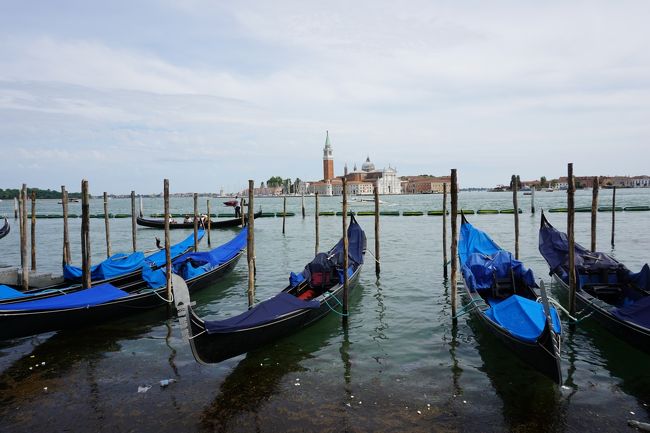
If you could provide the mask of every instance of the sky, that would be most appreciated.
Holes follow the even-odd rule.
[[[329,130],[337,175],[370,157],[377,168],[396,167],[399,175],[446,175],[456,167],[461,187],[488,187],[508,182],[513,173],[525,180],[564,176],[571,161],[576,175],[650,175],[647,156],[650,143],[650,2],[640,1],[403,1],[227,1],[205,0],[18,1],[0,0],[0,188],[28,186],[79,191],[82,178],[88,179],[91,193],[159,193],[168,177],[171,192],[240,191],[253,178],[256,186],[272,176],[316,181],[322,177],[322,149]]]

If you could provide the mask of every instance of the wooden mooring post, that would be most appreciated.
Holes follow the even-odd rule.
[[[31,237],[30,235],[31,243],[31,270],[36,271],[37,264],[36,263],[36,192],[32,190],[31,197]]]
[[[63,260],[62,258],[63,265],[70,264],[71,262],[70,240],[69,238],[68,215],[68,195],[65,186],[61,186],[62,198],[63,224]]]
[[[104,217],[105,227],[106,249],[106,254],[107,258],[112,255],[111,250],[110,230],[110,226],[108,208],[108,199],[107,192],[103,192],[103,201]]]
[[[283,236],[285,234],[286,218],[286,211],[287,213],[286,206],[286,194],[283,198],[283,205],[282,224],[282,232]]]
[[[613,186],[612,195],[612,216],[611,221],[612,219],[611,232],[611,247],[614,248],[615,244],[615,219],[616,197],[616,186]]]
[[[249,199],[248,201],[249,205],[248,212],[247,253],[248,275],[248,300],[249,308],[252,308],[254,304],[255,294],[255,260],[254,237],[254,181],[249,179]]]
[[[24,291],[29,288],[29,272],[27,260],[27,216],[26,211],[27,189],[26,184],[22,184],[19,201],[19,221],[21,264],[21,285]]]
[[[442,229],[443,251],[443,276],[444,280],[448,280],[448,266],[447,243],[447,183],[443,183],[443,192],[442,215]]]
[[[567,202],[567,225],[568,247],[569,275],[568,281],[569,283],[569,314],[575,318],[576,306],[576,285],[575,262],[575,244],[574,231],[575,209],[574,199],[575,187],[575,180],[573,176],[573,164],[568,162],[568,179]]]
[[[210,201],[208,198],[206,203],[207,217],[207,238],[208,246],[211,246],[211,218]]]
[[[535,193],[536,189],[534,185],[531,188],[531,214],[535,215]]]
[[[18,219],[19,215],[19,198],[15,197],[14,198],[14,219]]]
[[[319,193],[315,191],[315,213],[314,211],[315,219],[315,255],[319,254],[318,253],[319,247]]]
[[[164,226],[165,248],[165,262],[166,284],[167,300],[172,299],[171,272],[172,272],[171,265],[171,254],[170,249],[171,245],[170,240],[170,214],[169,191],[169,180],[164,178],[164,189],[163,193],[164,205]]]
[[[240,211],[241,223],[242,229],[245,225],[245,200],[243,196],[240,201]]]
[[[82,259],[82,286],[85,288],[91,288],[91,277],[90,273],[91,263],[90,257],[91,257],[90,247],[89,226],[89,204],[88,181],[84,178],[81,183],[82,201],[81,247]]]
[[[375,224],[375,267],[376,275],[379,276],[380,272],[380,208],[379,204],[378,181],[374,187],[375,214],[374,216]]]
[[[458,233],[457,224],[458,202],[457,172],[456,169],[451,169],[451,237],[451,293],[452,315],[453,322],[457,320],[457,241]]]
[[[137,249],[136,230],[137,225],[136,216],[136,208],[135,195],[135,191],[131,191],[131,210],[132,232],[132,246],[134,253]]]
[[[511,185],[513,196],[514,221],[515,229],[515,259],[518,260],[519,258],[519,216],[518,197],[518,193],[517,176],[512,175],[511,180]]]
[[[349,283],[348,268],[349,264],[348,251],[349,247],[348,243],[347,224],[347,181],[345,177],[342,178],[342,219],[343,241],[344,263],[343,269],[344,280],[343,303],[343,322],[347,324],[347,318],[349,310]]]
[[[599,178],[594,176],[592,186],[592,196],[591,219],[591,251],[595,253],[597,243],[596,239],[597,233],[597,210],[598,206],[599,184]]]
[[[194,251],[198,253],[198,195],[197,193],[193,193],[193,227]]]
[[[306,215],[305,205],[304,198],[304,191],[301,195],[301,200],[302,214],[302,218],[305,219]]]

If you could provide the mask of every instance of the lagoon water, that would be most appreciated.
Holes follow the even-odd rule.
[[[442,274],[442,217],[381,217],[381,277],[375,277],[373,258],[368,253],[359,284],[351,294],[349,326],[344,328],[337,313],[274,344],[215,365],[196,364],[174,318],[168,319],[164,308],[88,328],[51,333],[0,343],[0,431],[108,431],[185,431],[262,432],[295,431],[398,431],[626,431],[629,418],[650,423],[650,356],[614,338],[588,319],[572,330],[563,322],[562,365],[564,382],[560,388],[518,360],[468,314],[452,326],[449,287]],[[305,198],[308,216],[301,218],[299,197],[288,199],[288,209],[297,215],[286,219],[286,235],[282,235],[282,218],[260,218],[255,221],[257,270],[256,297],[262,301],[287,285],[289,272],[301,270],[314,254],[314,224],[313,197]],[[611,213],[598,212],[598,246],[637,271],[650,257],[650,212],[616,212],[616,248],[610,247]],[[530,196],[520,195],[520,257],[551,289],[552,296],[567,304],[560,288],[551,282],[547,266],[537,249],[540,210],[566,206],[565,192],[538,192],[535,197],[537,214],[530,214]],[[197,313],[208,318],[223,318],[246,309],[247,267],[244,259],[228,277],[195,295]],[[38,270],[60,273],[62,234],[62,219],[38,219]],[[475,227],[487,231],[503,248],[514,250],[513,215],[468,215]],[[461,192],[458,206],[465,209],[512,209],[512,193]],[[414,196],[382,197],[382,210],[440,210],[442,195]],[[20,262],[17,224],[11,219],[12,233],[1,241],[0,266],[16,266]],[[113,252],[131,249],[131,220],[111,218]],[[341,217],[320,217],[322,250],[330,248],[341,235]],[[93,263],[105,258],[104,219],[91,219]],[[618,190],[617,206],[650,205],[650,190]],[[576,240],[589,247],[590,213],[576,213]],[[137,228],[138,249],[153,248],[161,230]],[[254,206],[268,212],[281,212],[282,198],[256,198]],[[79,240],[80,218],[70,222],[74,263],[80,263]],[[374,251],[374,217],[357,217],[367,234],[369,250]],[[172,199],[172,212],[192,213],[192,198]],[[37,202],[37,214],[61,213],[56,200]],[[130,200],[114,199],[109,204],[111,213],[130,213]],[[320,199],[320,210],[340,210],[340,196]],[[162,212],[161,199],[144,199],[145,214]],[[560,230],[566,229],[566,213],[550,213],[547,218]],[[234,230],[212,231],[213,246],[233,237]],[[591,205],[591,191],[578,191],[575,206]],[[0,215],[13,216],[13,202],[0,202]],[[600,205],[611,204],[611,190],[600,192]],[[91,202],[91,213],[103,213],[101,198]],[[192,230],[172,231],[172,242],[187,236]],[[213,211],[225,211],[220,199],[211,199]],[[70,212],[80,214],[80,204],[70,204]],[[159,385],[164,379],[175,379],[167,387]]]

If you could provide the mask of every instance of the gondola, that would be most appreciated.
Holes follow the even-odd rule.
[[[142,280],[142,269],[145,264],[152,269],[163,267],[166,261],[164,248],[147,256],[142,252],[136,252],[128,254],[120,253],[114,255],[96,265],[91,268],[91,284],[96,285],[107,283],[119,288],[123,286],[131,285]],[[22,302],[56,296],[61,294],[74,292],[82,289],[81,285],[82,269],[71,265],[63,265],[64,282],[48,286],[21,291],[12,287],[0,285],[0,305],[8,303]],[[192,250],[194,243],[194,237],[192,233],[182,241],[171,246],[170,253],[172,260]],[[201,228],[196,234],[199,241],[203,238],[205,231]]]
[[[6,236],[10,231],[10,226],[6,217],[4,219],[4,224],[0,229],[0,239]]]
[[[462,214],[462,222],[458,244],[458,254],[468,302],[465,307],[477,316],[483,324],[520,358],[557,383],[561,383],[560,352],[561,324],[556,310],[548,304],[544,288],[536,284],[532,270],[526,269],[520,261],[514,259],[511,253],[502,249],[485,233],[473,227]],[[536,287],[541,289],[541,299],[535,292]]]
[[[260,347],[277,339],[297,331],[322,318],[339,306],[343,291],[343,241],[341,240],[328,253],[320,253],[298,274],[291,273],[290,284],[276,296],[259,303],[244,313],[222,320],[206,321],[200,318],[192,309],[188,291],[183,289],[184,284],[179,278],[174,278],[175,300],[182,331],[189,341],[196,361],[205,364],[216,363]],[[349,246],[349,286],[352,290],[357,283],[363,263],[366,246],[366,235],[353,217],[348,228]]]
[[[142,281],[118,288],[109,283],[102,284],[67,294],[24,302],[0,305],[0,340],[11,339],[62,329],[82,327],[164,305],[174,300],[167,299],[165,270],[161,269],[154,270],[144,265]],[[194,291],[205,287],[232,270],[245,250],[248,229],[244,228],[230,241],[210,251],[186,253],[172,262],[173,276],[181,275],[190,291]]]
[[[576,298],[578,307],[594,313],[592,317],[615,335],[641,350],[650,353],[650,267],[646,263],[638,273],[631,272],[626,266],[607,254],[600,252],[591,252],[575,242],[574,247],[574,258],[576,277]],[[567,234],[557,231],[542,214],[539,236],[539,250],[549,265],[551,275],[568,291],[569,262],[568,257],[568,239]]]
[[[211,229],[227,228],[232,227],[237,227],[241,225],[241,218],[235,218],[221,221],[217,220],[211,220],[210,225]],[[164,219],[149,219],[139,216],[137,218],[137,224],[144,227],[164,229]],[[189,229],[194,227],[193,221],[189,222],[170,222],[170,229]],[[254,214],[255,219],[263,215],[261,210]],[[201,220],[200,225],[205,228],[207,228],[207,222]],[[248,217],[246,214],[243,219],[247,221]]]

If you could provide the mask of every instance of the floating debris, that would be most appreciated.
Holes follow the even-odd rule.
[[[146,393],[152,387],[149,385],[145,386],[138,386],[138,393]]]
[[[170,384],[177,381],[174,379],[165,379],[160,381],[160,386],[164,388],[165,387],[166,387]]]

